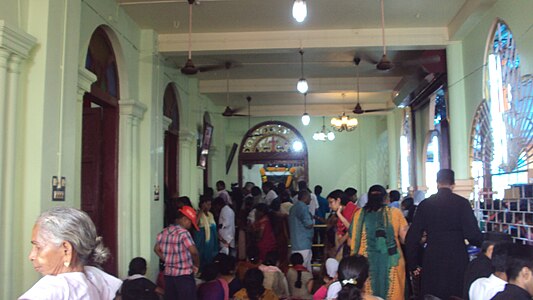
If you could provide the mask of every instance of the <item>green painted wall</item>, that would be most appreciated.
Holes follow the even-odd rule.
[[[363,116],[358,118],[359,124],[357,129],[351,132],[336,133],[336,139],[332,142],[319,142],[312,139],[313,133],[321,129],[322,123],[322,117],[312,117],[310,125],[306,127],[302,125],[299,117],[251,118],[251,127],[263,121],[276,120],[286,122],[295,127],[303,135],[308,150],[309,172],[309,183],[311,187],[318,184],[323,186],[325,194],[337,188],[343,189],[352,186],[362,192],[367,190],[369,186],[376,184],[389,185],[388,169],[383,166],[383,161],[388,161],[387,128],[387,117]],[[238,155],[236,155],[228,175],[225,175],[225,162],[231,146],[234,142],[240,146],[241,140],[248,128],[248,120],[244,118],[228,118],[223,133],[215,127],[215,135],[222,134],[224,143],[223,154],[217,146],[217,162],[221,165],[215,169],[220,170],[211,178],[225,179],[226,183],[237,182]]]
[[[12,283],[3,287],[0,299],[15,299],[40,278],[27,260],[31,230],[35,218],[41,211],[58,204],[50,201],[52,175],[67,176],[67,200],[60,205],[80,206],[81,105],[78,89],[78,69],[83,66],[90,37],[97,26],[106,25],[119,60],[121,100],[134,100],[147,108],[141,119],[129,128],[120,128],[133,135],[135,150],[131,156],[119,158],[119,162],[129,162],[139,174],[119,174],[133,195],[132,199],[122,199],[133,214],[120,217],[131,222],[131,228],[120,239],[132,247],[121,252],[120,276],[125,274],[127,256],[140,255],[149,259],[151,278],[157,270],[157,261],[152,253],[153,239],[162,226],[163,201],[153,201],[154,186],[163,187],[162,96],[167,83],[175,83],[179,96],[180,124],[180,194],[189,196],[195,204],[203,184],[202,171],[196,167],[196,143],[204,112],[209,111],[215,128],[211,162],[210,185],[220,178],[228,183],[237,181],[237,155],[229,173],[225,175],[225,164],[232,142],[239,143],[249,126],[245,118],[221,118],[222,107],[215,107],[208,98],[199,94],[197,80],[181,76],[175,66],[169,65],[156,54],[156,33],[139,28],[113,0],[56,1],[0,0],[0,19],[25,31],[37,39],[38,43],[22,67],[17,120],[17,150],[15,199],[1,199],[14,202],[13,242],[0,244],[2,261],[10,260],[10,266],[0,266],[11,275]],[[389,166],[398,156],[398,144],[390,143],[398,140],[401,118],[396,111],[394,117],[361,116],[358,130],[348,133],[337,133],[335,141],[323,143],[312,140],[312,134],[321,128],[321,117],[313,117],[310,127],[303,127],[298,117],[284,117],[277,120],[288,122],[297,128],[304,137],[308,147],[310,185],[322,184],[325,192],[354,185],[361,193],[374,183],[393,186],[397,180],[396,169]],[[450,106],[455,106],[450,121],[452,133],[452,165],[459,178],[468,178],[468,146],[462,146],[469,135],[473,114],[482,97],[483,56],[487,37],[494,19],[499,16],[508,23],[514,34],[521,57],[523,74],[533,73],[533,29],[530,14],[533,9],[533,0],[499,0],[463,40],[450,47],[456,59],[448,59],[449,65],[456,65],[450,75]],[[417,122],[417,149],[421,149],[425,138],[421,118]],[[252,118],[252,126],[270,118]],[[3,255],[9,249],[10,257]]]

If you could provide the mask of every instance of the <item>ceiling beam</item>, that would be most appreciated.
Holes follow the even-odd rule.
[[[266,78],[264,79],[233,79],[229,81],[230,92],[234,93],[257,92],[295,92],[296,78]],[[310,92],[317,93],[315,92],[351,91],[355,90],[355,78],[310,78],[308,81],[311,88]],[[360,85],[361,91],[370,92],[391,92],[401,79],[401,77],[390,77],[370,77],[360,78]],[[226,80],[199,80],[199,90],[201,94],[216,93],[225,93],[227,90],[227,84]]]
[[[277,31],[251,32],[200,33],[192,33],[192,50],[198,52],[216,51],[221,54],[225,51],[271,51],[276,49],[341,48],[382,47],[381,29],[340,29],[338,30]],[[386,29],[387,46],[399,50],[410,49],[428,49],[445,46],[449,43],[448,28],[394,28]],[[159,52],[166,54],[174,54],[188,51],[188,34],[158,34]]]
[[[486,11],[492,7],[498,0],[467,0],[449,24],[448,26],[449,30],[449,34],[450,40],[463,40],[470,31],[480,22]],[[510,2],[509,5],[513,5]]]

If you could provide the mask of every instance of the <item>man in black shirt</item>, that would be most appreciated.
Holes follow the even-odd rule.
[[[510,247],[507,262],[506,272],[508,279],[508,283],[503,291],[495,295],[491,300],[506,300],[510,299],[517,300],[531,300],[533,293],[533,246],[527,245],[515,244]]]
[[[452,296],[461,297],[463,292],[464,275],[469,258],[464,240],[466,239],[472,244],[478,246],[482,243],[482,234],[478,226],[469,201],[458,195],[451,192],[455,184],[453,171],[449,169],[442,169],[437,174],[437,180],[438,192],[420,203],[411,226],[406,237],[406,254],[407,266],[414,276],[421,276],[421,291],[420,295],[423,299],[424,295],[429,294],[446,300]],[[418,265],[419,259],[419,245],[424,232],[427,232],[427,246],[424,251],[422,268]]]

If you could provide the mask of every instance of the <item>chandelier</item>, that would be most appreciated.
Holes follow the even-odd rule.
[[[330,122],[331,125],[334,130],[340,132],[345,131],[350,132],[348,131],[352,131],[357,127],[358,123],[358,122],[357,118],[351,118],[350,116],[346,116],[345,111],[344,113],[343,111],[342,116],[337,117],[333,117]],[[345,94],[343,92],[342,96],[344,101]]]
[[[317,141],[332,141],[335,139],[335,135],[334,132],[327,130],[326,131],[325,122],[325,117],[323,117],[323,124],[321,130],[314,133],[313,135],[313,139]]]
[[[352,118],[348,116],[346,116],[344,112],[343,112],[342,116],[332,118],[331,121],[331,125],[333,129],[339,132],[345,131],[350,132],[348,131],[353,131],[357,126],[358,125],[358,121],[356,118]]]

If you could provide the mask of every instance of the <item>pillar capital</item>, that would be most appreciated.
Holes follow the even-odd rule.
[[[91,86],[97,79],[96,75],[91,72],[85,68],[81,66],[78,70],[78,100],[81,101],[83,100],[83,96],[86,92],[90,92]]]
[[[190,143],[194,141],[195,141],[197,136],[195,132],[186,129],[184,130],[180,130],[179,133],[179,139],[180,143],[182,142],[186,143]]]
[[[37,43],[37,39],[18,28],[9,24],[7,24],[5,20],[0,20],[0,48],[4,48],[10,52],[19,56],[23,59],[25,59],[28,57],[31,50]]]
[[[143,119],[144,113],[145,113],[147,109],[146,105],[138,101],[131,99],[121,99],[119,102],[120,111],[120,115],[123,116],[128,116],[132,117],[132,119],[139,121]]]

